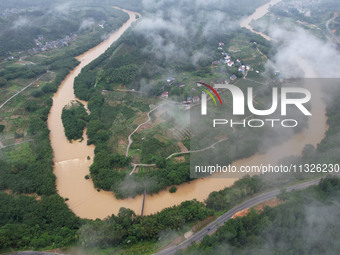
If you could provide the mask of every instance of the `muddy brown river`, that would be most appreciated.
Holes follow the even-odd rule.
[[[282,1],[280,0],[271,0],[271,1],[257,8],[253,14],[242,20],[240,24],[242,28],[243,27],[244,27],[257,34],[262,36],[263,37],[268,40],[272,40],[272,38],[267,35],[257,31],[253,29],[253,28],[250,24],[251,22],[259,19],[266,15],[269,11],[270,7]]]
[[[54,153],[54,173],[57,177],[56,184],[57,190],[60,196],[68,199],[67,203],[70,209],[78,216],[82,218],[94,219],[98,218],[102,219],[112,214],[117,214],[121,207],[130,208],[140,215],[143,197],[139,196],[129,199],[119,200],[115,198],[113,193],[101,190],[98,192],[95,188],[92,181],[84,178],[89,172],[89,168],[93,161],[94,153],[94,145],[87,146],[87,137],[85,133],[83,142],[76,141],[70,144],[65,135],[61,119],[61,113],[64,106],[75,99],[73,84],[75,78],[80,72],[82,68],[98,57],[129,28],[135,20],[135,12],[123,10],[129,14],[130,18],[124,25],[107,39],[97,46],[76,58],[81,62],[66,78],[59,87],[53,98],[53,104],[48,119],[51,143]],[[281,157],[300,154],[305,144],[317,145],[324,136],[326,128],[325,106],[320,98],[313,98],[311,111],[313,116],[308,119],[310,128],[292,137],[286,142],[273,148],[263,155],[257,154],[249,158],[237,161],[233,165],[258,165],[262,163],[276,163]],[[146,195],[144,214],[146,215],[154,213],[171,206],[179,204],[183,201],[195,199],[202,201],[213,191],[217,191],[233,184],[238,178],[204,178],[180,185],[176,193],[170,193],[166,190],[152,196]],[[314,73],[302,59],[297,59],[300,66],[305,72],[306,77],[316,77]],[[253,17],[260,18],[268,12],[268,4],[263,8],[258,8]],[[311,89],[312,96],[320,94],[318,87]],[[249,18],[241,24],[248,25],[253,18]],[[273,0],[276,4],[279,0]],[[86,158],[90,156],[90,161]]]

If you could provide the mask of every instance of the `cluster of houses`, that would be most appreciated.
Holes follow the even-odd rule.
[[[70,42],[75,41],[77,38],[77,34],[73,34],[70,36],[65,36],[64,38],[53,41],[51,41],[43,43],[44,39],[44,36],[42,35],[38,35],[38,38],[34,39],[34,40],[36,47],[27,51],[30,54],[35,54],[41,52],[47,51],[48,50],[55,49],[68,46]]]
[[[234,61],[231,60],[231,55],[227,54],[229,53],[223,52],[222,51],[222,55],[224,55],[224,59],[220,61],[221,63],[229,65],[228,66],[228,67],[232,67],[234,65]]]
[[[218,45],[218,50],[223,50],[222,46],[226,45],[222,42],[219,42]]]
[[[222,54],[224,57],[224,58],[218,61],[211,62],[213,63],[211,64],[215,65],[220,63],[225,64],[229,67],[233,67],[234,65],[238,66],[238,72],[241,74],[245,74],[245,72],[251,70],[251,66],[249,65],[245,65],[240,61],[242,60],[238,59],[236,61],[236,65],[235,63],[232,59],[231,55],[223,51],[222,45],[223,47],[224,45],[224,43],[219,41],[217,50],[222,50]],[[230,80],[234,81],[238,77],[234,74],[230,76]]]
[[[246,73],[245,72],[245,71],[249,71],[251,69],[250,65],[243,65],[241,61],[238,59],[237,58],[238,67],[239,65],[238,72],[240,72],[242,74]]]
[[[198,96],[194,96],[193,98],[189,97],[186,98],[186,100],[183,100],[182,103],[184,107],[185,110],[186,108],[186,110],[190,109],[190,108],[192,104],[196,104],[200,102],[200,97]]]
[[[196,96],[192,97],[188,97],[184,100],[182,101],[183,105],[186,109],[189,109],[191,104],[195,104],[200,102],[200,98],[199,96]],[[170,77],[166,80],[169,85],[173,85],[174,81],[175,83],[175,79],[174,77]],[[167,91],[165,91],[161,94],[161,98],[166,99],[168,99],[169,95],[169,92]],[[176,87],[181,88],[185,87],[185,84],[183,83],[179,83],[181,84],[177,84]],[[192,90],[197,90],[194,88],[192,88]]]
[[[168,85],[172,85],[174,83],[175,79],[176,78],[170,77],[166,80],[168,84]],[[161,98],[167,99],[169,95],[168,91],[164,91],[161,95]]]
[[[170,77],[168,78],[166,79],[168,80],[166,80],[169,85],[172,85],[174,83],[175,79],[176,78]]]
[[[200,102],[200,98],[197,96],[192,97],[194,98],[188,97],[187,96],[186,100],[184,100],[181,102],[185,105],[189,105],[193,103],[194,104],[198,103]]]
[[[302,14],[305,16],[310,17],[312,12],[312,10],[316,10],[318,8],[320,1],[321,0],[293,0],[291,1],[286,1],[278,3],[275,7],[288,13],[293,11],[296,10],[301,14]]]
[[[190,109],[191,104],[196,104],[200,102],[200,98],[199,96],[196,96],[192,97],[187,97],[184,101],[183,99],[182,103],[185,109]],[[167,99],[169,95],[168,91],[164,91],[161,95],[161,98],[166,99]]]
[[[7,17],[12,15],[17,14],[33,11],[33,7],[30,7],[26,9],[18,9],[14,8],[6,9],[1,12],[0,11],[0,16],[2,16]]]

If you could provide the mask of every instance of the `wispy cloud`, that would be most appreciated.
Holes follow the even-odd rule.
[[[310,32],[298,27],[287,29],[274,26],[270,30],[271,36],[280,42],[277,54],[273,57],[273,61],[277,68],[287,77],[301,77],[302,71],[301,69],[297,68],[297,58],[303,59],[317,74],[318,78],[339,78],[340,76],[339,70],[340,62],[340,56],[332,43],[330,42],[319,39]]]

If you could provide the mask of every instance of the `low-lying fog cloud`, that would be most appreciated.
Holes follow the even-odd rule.
[[[278,49],[278,53],[274,56],[273,61],[279,71],[283,73],[287,77],[301,77],[301,69],[296,68],[297,64],[296,62],[297,58],[303,59],[310,67],[310,68],[316,72],[319,78],[339,78],[340,76],[339,70],[340,62],[340,56],[332,43],[319,39],[310,32],[298,27],[294,28],[286,29],[274,26],[270,29],[271,33],[271,36],[281,43]]]

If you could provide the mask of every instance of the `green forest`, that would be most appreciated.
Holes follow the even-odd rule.
[[[62,120],[65,131],[66,136],[69,141],[74,140],[81,139],[83,134],[84,129],[88,120],[88,115],[83,105],[83,104],[78,101],[74,102],[72,102],[71,105],[65,106],[62,111]]]
[[[72,213],[64,202],[62,198],[55,194],[48,196],[44,196],[38,200],[34,197],[15,195],[10,196],[0,191],[0,210],[1,214],[0,221],[0,252],[10,248],[16,249],[43,248],[52,248],[63,247],[77,241],[78,230],[80,225],[81,220]]]
[[[81,245],[88,247],[106,248],[122,244],[132,245],[138,242],[150,240],[157,240],[161,231],[179,230],[186,224],[198,221],[212,215],[212,211],[206,208],[203,203],[202,203],[195,200],[182,202],[179,206],[171,207],[163,210],[159,213],[148,216],[137,216],[131,209],[121,208],[117,216],[113,215],[105,220],[103,221],[94,221],[82,226],[79,232],[79,237]],[[104,235],[100,234],[102,233],[107,233]]]

